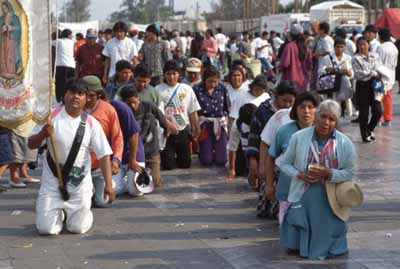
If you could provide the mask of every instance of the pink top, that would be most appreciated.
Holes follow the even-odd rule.
[[[299,88],[299,93],[306,91],[310,79],[312,67],[312,53],[308,48],[306,54],[306,59],[303,61],[300,60],[299,55],[299,51],[297,45],[295,41],[292,41],[286,45],[282,54],[280,63],[280,67],[279,67],[283,74],[282,80],[290,80],[295,81]]]
[[[211,37],[208,39],[204,40],[202,49],[205,51],[207,57],[216,57],[218,50],[218,45],[216,39],[212,37]]]

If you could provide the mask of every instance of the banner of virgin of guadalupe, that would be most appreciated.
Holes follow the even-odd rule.
[[[0,125],[10,128],[15,128],[32,120],[40,122],[46,119],[50,112],[51,106],[51,74],[50,51],[49,28],[49,0],[0,0],[1,7],[0,8]]]

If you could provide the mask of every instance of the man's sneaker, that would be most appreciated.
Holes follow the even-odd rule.
[[[377,140],[376,139],[375,134],[372,132],[371,131],[369,138],[373,141]]]
[[[10,179],[9,182],[10,186],[13,188],[26,188],[27,186],[26,184],[21,181],[19,182],[15,182]]]
[[[351,123],[359,123],[359,118],[358,117],[352,120],[351,119]]]
[[[391,125],[391,121],[384,121],[382,124],[383,127],[390,127]]]

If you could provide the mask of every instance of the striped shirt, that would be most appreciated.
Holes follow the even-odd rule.
[[[381,63],[377,54],[372,52],[369,52],[367,56],[359,53],[355,54],[352,59],[352,65],[354,73],[354,78],[359,81],[369,81],[369,80],[377,75],[376,69]]]

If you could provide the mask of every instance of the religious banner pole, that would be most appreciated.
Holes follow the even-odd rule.
[[[2,0],[0,11],[0,23],[1,27],[0,40],[0,125],[7,128],[15,130],[26,135],[35,123],[45,123],[51,111],[51,89],[52,85],[51,72],[51,56],[49,58],[51,29],[50,0]]]

